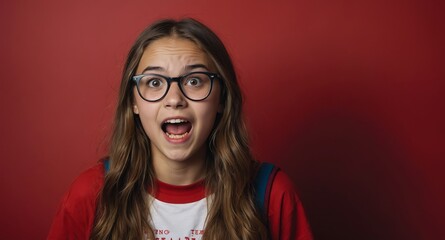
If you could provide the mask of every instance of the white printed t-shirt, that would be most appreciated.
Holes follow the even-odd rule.
[[[207,199],[205,196],[205,191],[204,180],[190,185],[184,186],[178,186],[172,185],[158,181],[157,186],[157,192],[150,207],[151,222],[155,235],[155,240],[200,240],[204,232],[204,227],[207,214]]]

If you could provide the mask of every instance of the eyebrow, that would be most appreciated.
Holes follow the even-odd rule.
[[[188,65],[184,68],[189,71],[192,70],[196,69],[197,68],[203,68],[208,71],[209,70],[207,66],[203,64],[195,64],[191,65]]]
[[[198,68],[203,68],[207,71],[209,71],[208,67],[206,65],[202,64],[194,64],[190,65],[186,65],[185,68],[187,71],[191,71]],[[147,71],[165,71],[165,68],[158,66],[148,66],[141,72],[144,73]]]
[[[143,73],[147,71],[151,71],[156,70],[161,71],[165,71],[165,69],[159,66],[148,66],[141,72]]]

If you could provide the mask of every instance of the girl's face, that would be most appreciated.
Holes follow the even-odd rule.
[[[207,139],[213,128],[216,116],[222,109],[220,98],[220,83],[215,79],[210,95],[202,101],[193,101],[186,98],[181,91],[177,82],[172,82],[169,90],[164,98],[156,102],[148,102],[141,98],[135,86],[134,91],[134,105],[133,112],[139,115],[143,128],[150,140],[150,148],[154,164],[171,162],[182,163],[193,161],[204,161],[207,147]],[[136,74],[158,74],[169,77],[176,77],[193,72],[215,72],[215,68],[209,57],[195,43],[190,40],[172,37],[166,37],[154,41],[146,48],[139,63]]]

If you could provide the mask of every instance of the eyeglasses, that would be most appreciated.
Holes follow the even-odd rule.
[[[207,98],[210,94],[212,90],[214,79],[221,79],[218,74],[207,72],[190,72],[190,73],[177,77],[169,77],[157,74],[147,74],[137,75],[132,78],[136,83],[137,89],[140,97],[149,102],[155,102],[160,100],[165,97],[168,92],[172,82],[177,82],[182,94],[187,98],[193,101],[201,101]]]

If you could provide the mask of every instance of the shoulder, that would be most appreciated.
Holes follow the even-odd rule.
[[[97,195],[102,187],[104,180],[104,168],[102,163],[99,163],[83,172],[74,180],[65,196],[65,204],[75,204],[80,202],[91,201],[96,199]]]
[[[271,187],[269,198],[269,215],[273,215],[277,214],[280,215],[284,213],[282,209],[286,209],[288,213],[295,211],[301,203],[300,199],[295,189],[294,185],[292,181],[284,171],[278,170],[273,180]]]
[[[271,231],[272,239],[312,240],[312,236],[308,222],[302,204],[292,181],[284,171],[279,170],[276,175],[272,183],[268,208],[268,215],[270,231]]]
[[[96,200],[104,182],[104,168],[102,162],[81,173],[73,182],[60,203],[59,209],[54,218],[48,237],[48,239],[68,239],[65,237],[69,236],[73,239],[88,239],[94,219],[96,208]]]
[[[280,170],[278,170],[276,174],[272,183],[271,193],[277,195],[284,195],[288,194],[295,195],[295,197],[298,197],[296,193],[294,185],[292,181],[284,171]]]

